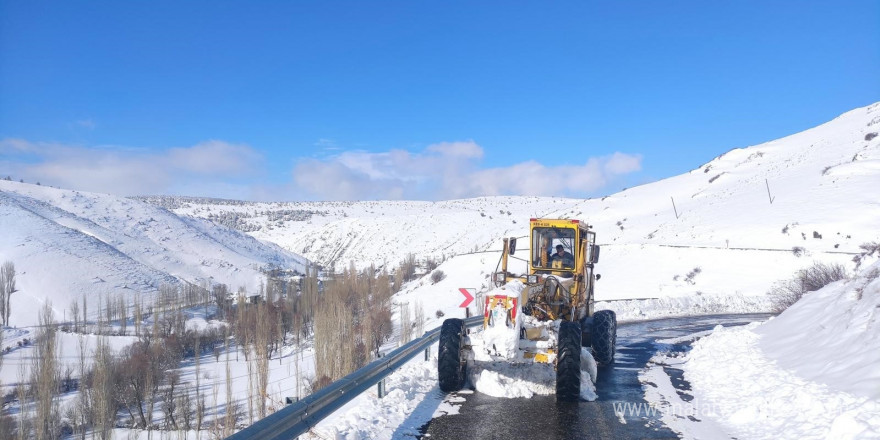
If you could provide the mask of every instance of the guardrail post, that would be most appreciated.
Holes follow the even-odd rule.
[[[425,348],[425,361],[429,361],[430,359],[430,346]]]
[[[386,395],[385,384],[385,379],[384,377],[378,382],[377,386],[377,390],[378,398],[381,399]],[[380,352],[378,357],[381,358],[383,357],[383,354]]]

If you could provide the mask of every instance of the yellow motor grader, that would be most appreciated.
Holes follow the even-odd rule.
[[[536,362],[554,364],[556,371],[556,392],[558,400],[572,401],[580,398],[582,347],[587,348],[597,364],[613,364],[616,341],[616,316],[612,310],[594,311],[594,283],[600,276],[594,273],[594,266],[598,263],[600,247],[596,243],[596,233],[583,221],[569,219],[530,219],[527,274],[515,274],[508,271],[508,258],[516,258],[517,238],[505,238],[498,272],[492,274],[496,289],[485,294],[483,305],[483,328],[481,340],[471,340],[461,319],[446,319],[442,325],[439,345],[438,368],[440,387],[443,392],[460,390],[467,381],[467,367],[476,350],[492,359],[518,363]]]

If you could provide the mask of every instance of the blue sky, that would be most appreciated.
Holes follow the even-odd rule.
[[[62,187],[125,194],[175,194],[268,200],[361,199],[439,199],[501,194],[525,194],[584,197],[598,196],[688,171],[726,151],[793,134],[880,99],[880,3],[875,1],[819,2],[758,1],[714,2],[699,1],[457,2],[417,1],[381,2],[29,2],[0,0],[0,174]]]

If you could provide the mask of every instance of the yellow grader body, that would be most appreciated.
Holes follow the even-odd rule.
[[[599,248],[595,243],[596,235],[587,224],[578,220],[564,219],[533,219],[529,222],[528,273],[518,275],[508,272],[508,260],[517,253],[516,238],[505,238],[501,259],[501,271],[494,274],[496,287],[504,286],[515,279],[524,285],[518,296],[513,298],[505,288],[497,289],[486,296],[484,307],[484,330],[499,323],[495,316],[506,315],[504,322],[511,330],[519,332],[521,353],[511,360],[515,362],[530,361],[546,363],[555,362],[557,348],[551,344],[542,343],[553,337],[555,332],[546,330],[544,326],[535,326],[534,321],[553,321],[558,320],[579,321],[591,315],[593,310],[594,264],[598,259]],[[517,320],[517,313],[522,313],[529,317]]]
[[[486,293],[483,306],[483,330],[476,339],[466,335],[461,320],[447,319],[441,332],[438,368],[442,391],[454,391],[465,384],[468,361],[475,356],[493,362],[502,360],[513,363],[552,363],[556,370],[557,398],[561,400],[578,400],[584,361],[606,365],[613,362],[616,339],[616,317],[612,311],[605,310],[594,313],[594,285],[599,276],[593,272],[601,249],[596,243],[596,233],[585,223],[575,219],[542,219],[532,218],[529,227],[528,245],[525,258],[517,256],[517,238],[504,238],[499,271],[492,276],[496,288]],[[508,269],[509,258],[524,260],[527,264],[526,273],[512,274]]]

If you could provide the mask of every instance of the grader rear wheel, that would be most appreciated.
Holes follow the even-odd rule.
[[[616,347],[616,315],[613,311],[607,310],[601,310],[594,314],[591,334],[593,355],[595,359],[599,364],[608,365],[614,362],[614,358]]]
[[[440,389],[444,392],[451,392],[460,390],[465,385],[466,375],[466,364],[464,361],[462,350],[462,344],[465,333],[465,328],[463,320],[454,318],[445,320],[441,328],[441,333],[439,341],[438,364],[438,372]]]

